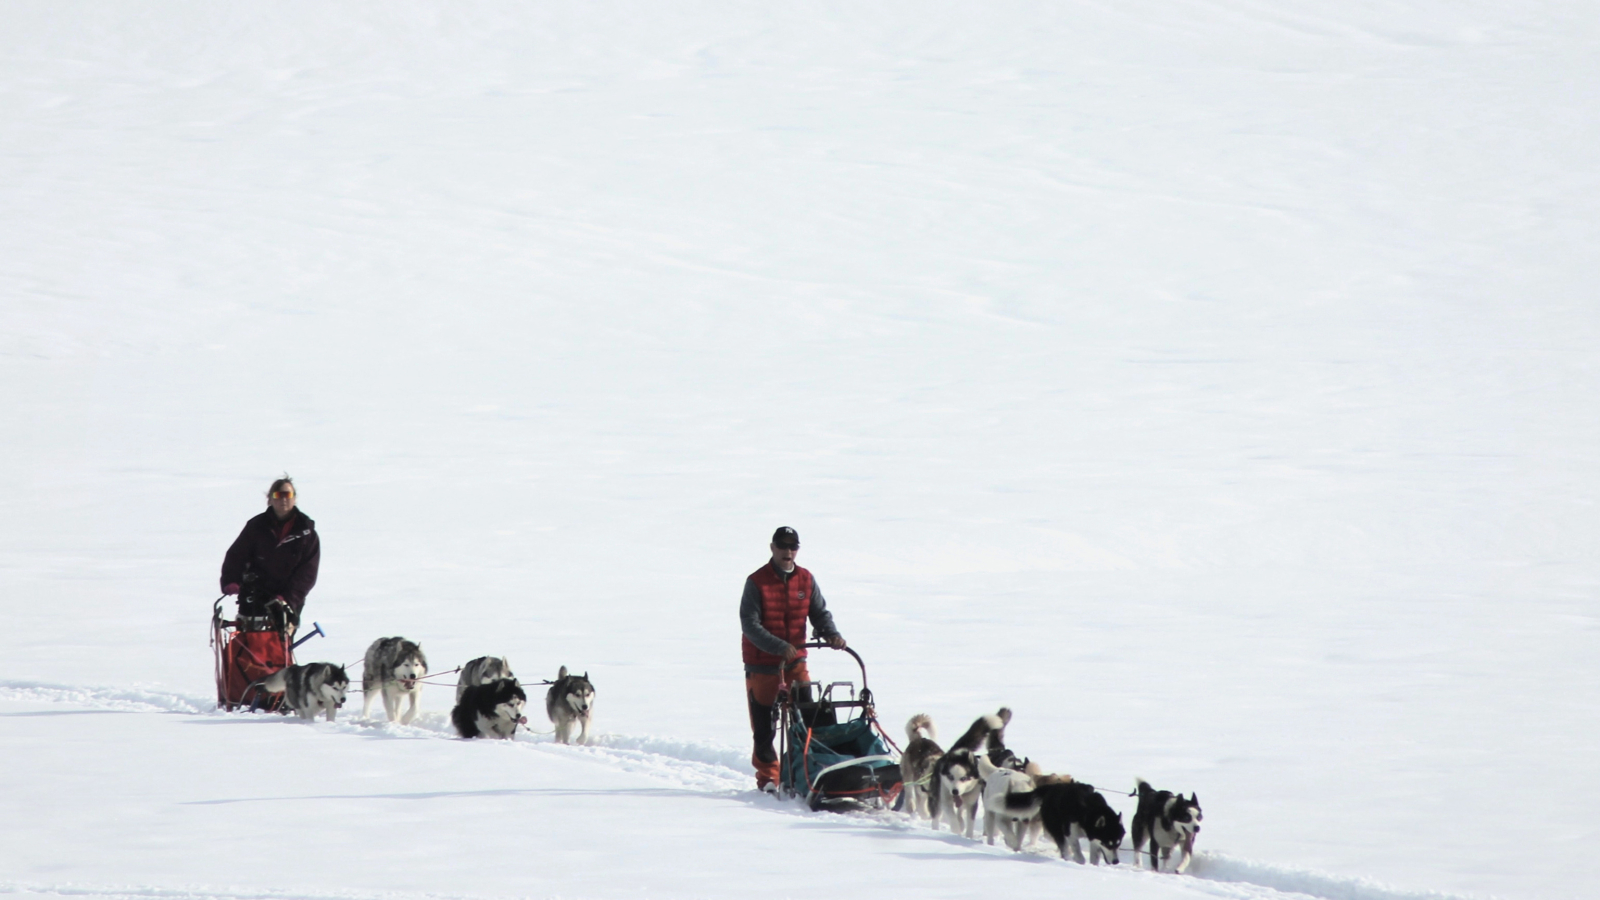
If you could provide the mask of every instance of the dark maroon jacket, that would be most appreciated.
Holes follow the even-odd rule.
[[[297,614],[303,609],[306,596],[316,582],[320,558],[320,544],[314,521],[295,508],[286,521],[279,521],[271,508],[250,519],[226,553],[221,572],[221,585],[243,584],[246,570],[257,572],[267,596],[281,596]]]

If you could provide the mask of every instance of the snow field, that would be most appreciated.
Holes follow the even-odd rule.
[[[804,896],[819,865],[850,874],[861,892],[910,897],[1009,893],[1115,895],[1412,892],[1563,900],[1591,896],[1600,670],[1597,372],[1597,23],[1581,3],[1421,1],[1375,5],[1252,2],[740,4],[229,3],[12,0],[0,9],[0,216],[0,682],[6,686],[0,890],[114,896],[748,896],[752,886]],[[886,727],[928,711],[948,736],[1002,703],[1018,711],[1008,736],[1018,751],[1115,791],[1142,773],[1158,786],[1199,792],[1207,812],[1199,874],[1248,884],[1080,870],[905,830],[768,809],[733,783],[746,735],[733,604],[776,524],[792,524],[852,646],[864,653]],[[440,669],[492,652],[534,681],[566,664],[594,675],[606,747],[567,753],[538,742],[493,748],[386,731],[212,715],[205,625],[221,552],[282,471],[294,473],[327,551],[307,615],[329,627],[304,658],[349,661],[384,634],[419,639]],[[188,707],[94,712],[129,688]],[[374,842],[384,822],[429,841]],[[244,866],[262,844],[293,863]]]
[[[948,865],[971,853],[1020,865],[1017,886],[1026,893],[1064,888],[1033,875],[1044,862],[1074,891],[1130,890],[1254,898],[1287,892],[1343,900],[1420,900],[1450,895],[1401,891],[1366,880],[1347,879],[1199,852],[1190,878],[1112,867],[1085,867],[1054,859],[1053,849],[1018,855],[910,822],[902,814],[818,814],[751,790],[742,754],[712,745],[668,742],[603,734],[594,746],[570,747],[522,734],[511,741],[460,741],[442,713],[425,713],[411,726],[354,719],[308,723],[276,715],[220,712],[205,700],[146,690],[85,689],[41,684],[0,683],[0,714],[12,723],[6,741],[15,751],[42,739],[52,746],[52,771],[6,776],[24,804],[30,791],[93,793],[103,802],[98,828],[55,839],[86,848],[115,847],[122,852],[102,861],[136,877],[153,877],[173,866],[223,880],[244,863],[274,867],[272,848],[295,847],[287,862],[310,868],[359,868],[366,884],[389,884],[376,871],[390,862],[385,843],[405,843],[413,861],[380,893],[328,893],[310,883],[263,893],[219,888],[0,883],[0,891],[29,896],[260,898],[277,897],[452,897],[447,888],[417,892],[417,881],[442,885],[459,876],[461,859],[528,854],[528,841],[542,841],[537,869],[510,869],[477,885],[480,896],[561,895],[567,890],[596,893],[590,863],[600,860],[616,884],[643,877],[654,895],[690,896],[727,887],[723,828],[663,817],[650,809],[666,804],[716,802],[741,814],[754,811],[792,834],[780,842],[801,858],[763,863],[773,853],[756,838],[745,863],[783,884],[817,875],[804,866],[804,835],[825,835],[816,851],[834,858],[852,844],[868,844],[861,866],[879,852]],[[525,802],[545,809],[552,830],[536,837],[505,832],[506,806]],[[593,814],[605,822],[606,846],[587,846],[590,826],[567,818],[570,797],[606,798]],[[140,777],[114,786],[94,767],[109,740],[121,751],[123,769]],[[221,726],[233,755],[214,754],[218,742],[186,740],[167,731],[170,727]],[[326,742],[362,739],[361,750],[343,750],[338,768],[320,772],[306,762],[331,760]],[[37,841],[39,823],[12,820],[6,828]],[[158,836],[166,830],[207,836],[198,842],[173,843]],[[612,843],[629,844],[620,872]],[[261,772],[241,773],[238,759],[249,758]],[[443,765],[454,773],[443,786],[434,777]],[[64,740],[58,722],[81,722]],[[936,870],[926,885],[946,883]],[[274,772],[296,775],[286,784]],[[425,777],[430,790],[413,789]]]

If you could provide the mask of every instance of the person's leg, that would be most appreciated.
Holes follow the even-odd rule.
[[[773,712],[779,685],[779,675],[751,673],[746,675],[747,695],[753,739],[752,764],[755,770],[758,787],[779,782],[779,757],[774,745],[775,738]],[[810,680],[804,660],[792,664],[785,679],[790,682]]]
[[[752,764],[755,770],[758,787],[777,782],[779,773],[778,757],[774,745],[773,712],[778,686],[778,676],[774,674],[751,673],[746,675],[747,696],[753,740]]]

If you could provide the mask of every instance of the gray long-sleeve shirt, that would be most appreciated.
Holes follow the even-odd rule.
[[[752,579],[746,579],[740,604],[740,617],[742,634],[758,649],[781,657],[788,642],[771,633],[762,623],[762,597],[760,589]],[[837,636],[838,632],[819,585],[813,575],[811,596],[808,617],[817,636],[823,638]],[[746,665],[746,672],[776,672],[776,666],[756,666]],[[786,582],[793,573],[783,571],[773,566],[778,575]]]

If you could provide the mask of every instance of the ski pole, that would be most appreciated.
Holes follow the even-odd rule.
[[[303,637],[295,641],[291,646],[291,650],[295,649],[316,636],[326,636],[326,634],[321,628],[320,623],[313,622],[314,629]]]

